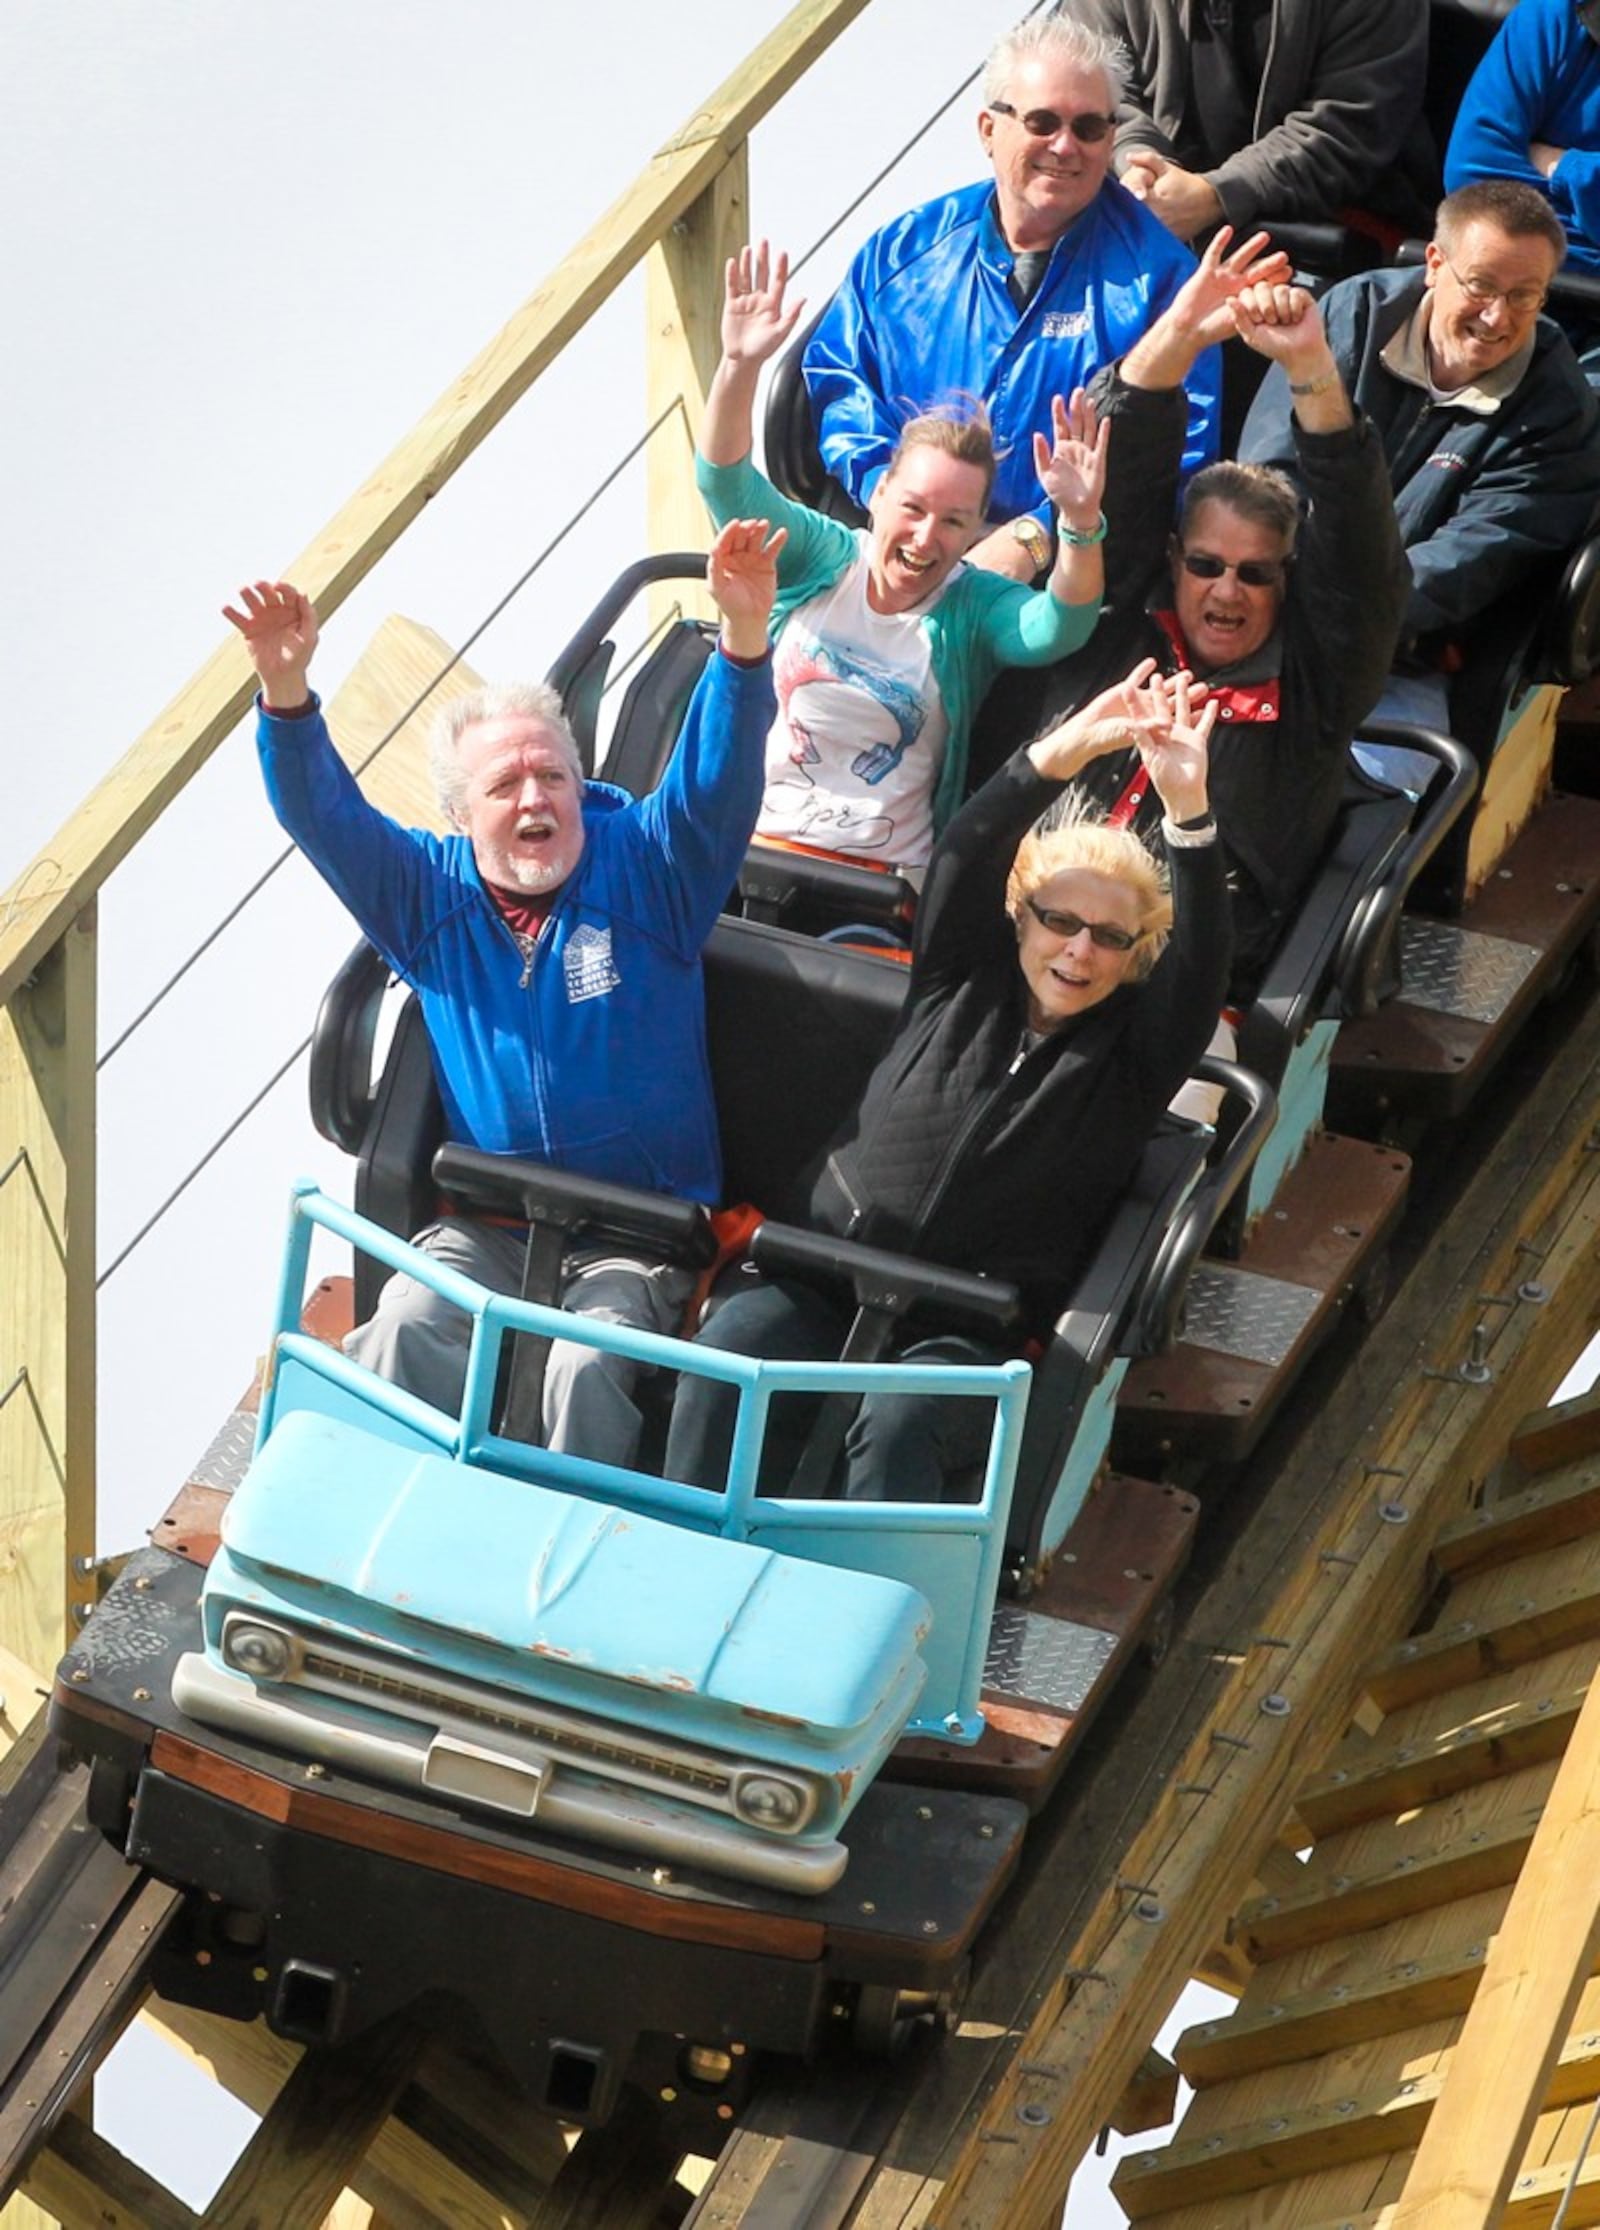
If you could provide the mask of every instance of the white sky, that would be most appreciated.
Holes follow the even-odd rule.
[[[6,591],[0,603],[7,710],[0,888],[11,881],[214,647],[220,604],[240,580],[285,567],[674,130],[785,11],[780,0],[623,0],[604,13],[510,0],[277,0],[270,11],[213,0],[9,0],[0,17],[0,189],[11,218],[0,246],[6,324],[0,402],[10,433]],[[305,1170],[345,1193],[345,1165],[310,1132],[299,1067],[103,1290],[101,1315],[100,1544],[129,1547],[159,1512],[250,1376],[270,1302],[287,1182]],[[323,986],[354,938],[338,909],[296,865],[215,948],[101,1075],[100,1261],[113,1258],[307,1030]],[[643,315],[637,280],[535,389],[329,627],[317,672],[330,690],[390,609],[461,640],[643,427]],[[878,0],[756,138],[751,152],[754,224],[799,253],[976,64],[1022,0]],[[108,1046],[280,846],[242,733],[109,884],[101,908],[101,1043]],[[101,2127],[199,2205],[250,2125],[219,2113],[215,2089],[174,2107],[177,2062],[151,2041],[124,2046],[96,2088]],[[489,675],[540,671],[600,590],[644,546],[643,475],[637,467],[473,655]],[[971,93],[821,254],[804,290],[817,302],[865,230],[978,168]],[[1120,2210],[1086,2195],[1068,2213],[1075,2230],[1121,2221]],[[182,2159],[161,2141],[154,2087],[187,2126]]]

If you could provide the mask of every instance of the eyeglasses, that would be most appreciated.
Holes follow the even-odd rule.
[[[1131,950],[1146,933],[1142,930],[1133,932],[1111,922],[1088,921],[1074,913],[1041,907],[1030,895],[1024,902],[1039,924],[1050,934],[1069,940],[1086,929],[1093,944],[1100,949],[1122,953]]]
[[[1512,315],[1525,315],[1542,307],[1548,297],[1549,287],[1527,283],[1507,289],[1479,276],[1462,274],[1441,250],[1441,259],[1469,300],[1476,305],[1485,306],[1503,300]]]
[[[1029,136],[1040,139],[1052,139],[1066,129],[1082,144],[1095,145],[1104,141],[1115,127],[1115,116],[1086,111],[1066,118],[1050,108],[1039,108],[1020,113],[1011,103],[1001,100],[991,100],[987,105],[992,112],[1007,116],[1017,121]]]
[[[1231,563],[1211,553],[1180,550],[1178,554],[1185,571],[1193,577],[1205,580],[1219,579],[1229,572],[1235,573],[1241,586],[1253,588],[1281,588],[1287,560],[1247,560]]]

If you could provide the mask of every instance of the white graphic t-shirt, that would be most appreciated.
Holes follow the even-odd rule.
[[[956,576],[954,571],[915,614],[879,615],[867,603],[866,531],[859,535],[862,554],[827,591],[798,607],[787,620],[774,651],[774,679],[779,710],[767,741],[765,794],[756,834],[842,853],[859,853],[871,863],[894,868],[922,868],[933,850],[932,806],[949,728],[919,616],[937,605]]]

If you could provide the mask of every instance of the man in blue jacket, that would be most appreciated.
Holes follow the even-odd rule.
[[[333,747],[307,677],[318,627],[311,603],[288,583],[256,582],[226,614],[244,637],[261,683],[259,747],[269,798],[280,821],[421,1003],[450,1136],[489,1152],[528,1156],[567,1171],[715,1204],[722,1175],[705,1040],[701,953],[749,840],[762,798],[764,741],[775,712],[767,640],[778,542],[760,522],[734,521],[716,538],[707,573],[722,619],[720,650],[706,665],[663,781],[643,800],[584,776],[559,699],[545,686],[482,692],[448,709],[434,738],[434,775],[452,835],[403,830],[367,802]],[[447,1411],[459,1404],[471,1322],[429,1290],[400,1275],[385,1285],[375,1316],[348,1337],[347,1352]],[[627,1360],[557,1341],[546,1365],[543,1424],[545,1444],[618,1465],[632,1461],[638,1427]],[[570,1257],[562,1305],[612,1321],[675,1332],[688,1274],[608,1244]],[[427,1253],[498,1291],[520,1286],[522,1235],[471,1218],[443,1217],[416,1238]]]
[[[1126,351],[1171,302],[1196,265],[1192,253],[1109,173],[1120,87],[1114,43],[1070,18],[1052,13],[1029,17],[999,41],[986,64],[979,132],[994,178],[927,202],[884,228],[859,251],[808,345],[803,363],[824,462],[856,502],[865,506],[907,420],[956,395],[980,397],[990,417],[1000,462],[988,505],[992,530],[968,552],[970,562],[1028,581],[1051,564],[1055,521],[1032,476],[1033,434],[1050,435],[1052,397],[1068,394]],[[1217,456],[1221,351],[1208,348],[1190,375],[1185,475]]]

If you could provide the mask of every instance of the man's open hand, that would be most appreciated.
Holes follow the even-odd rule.
[[[318,640],[317,616],[308,598],[289,583],[261,580],[238,591],[243,610],[227,604],[222,613],[243,638],[261,684],[262,701],[269,709],[292,710],[305,704],[310,694],[307,672]]]

